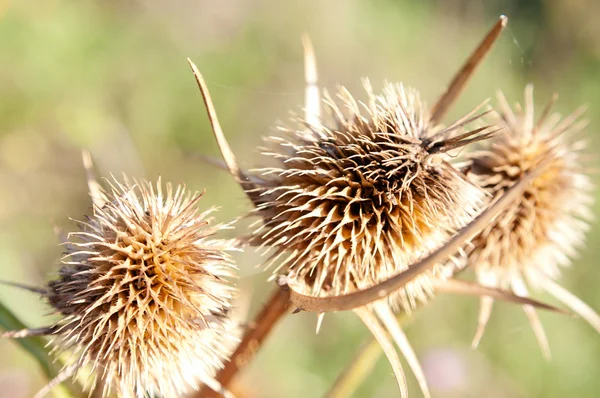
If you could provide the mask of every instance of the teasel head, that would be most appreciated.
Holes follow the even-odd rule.
[[[557,283],[562,268],[570,264],[570,260],[582,245],[592,215],[591,210],[593,185],[585,172],[585,142],[575,136],[586,127],[586,121],[579,120],[583,108],[564,118],[550,110],[556,99],[555,95],[536,120],[534,112],[533,85],[525,88],[525,102],[523,108],[518,104],[513,111],[501,93],[497,96],[500,106],[492,121],[503,129],[479,151],[469,155],[471,161],[469,178],[487,191],[490,203],[500,197],[526,172],[536,172],[537,176],[526,190],[473,240],[467,249],[469,262],[474,268],[479,282],[484,285],[510,289],[520,296],[529,296],[528,287],[545,290],[585,319],[600,333],[600,317],[588,306]],[[545,356],[550,358],[550,351],[544,330],[534,309],[529,306],[523,306]],[[473,344],[478,345],[490,316],[493,302],[491,298],[482,298],[479,325]]]
[[[79,230],[68,235],[64,241],[65,253],[58,275],[41,293],[62,318],[51,327],[11,333],[13,338],[34,334],[51,335],[54,352],[70,354],[62,373],[37,395],[43,395],[58,382],[79,372],[92,372],[90,390],[101,388],[102,396],[108,396],[113,390],[119,397],[143,397],[147,395],[178,396],[204,383],[219,390],[212,377],[236,345],[238,330],[231,318],[231,308],[236,290],[231,281],[235,274],[235,268],[227,252],[235,248],[231,243],[212,237],[225,226],[213,224],[208,211],[199,214],[197,206],[202,194],[187,192],[183,185],[163,187],[160,178],[155,185],[145,180],[132,181],[125,176],[121,179],[107,180],[108,190],[104,190],[93,178],[89,180],[90,194],[93,200],[93,214],[78,223]],[[84,160],[89,171],[91,166],[89,156],[84,154]],[[3,337],[12,337],[8,331]]]
[[[470,143],[489,138],[494,132],[494,125],[465,131],[465,126],[479,117],[476,109],[448,127],[443,127],[438,123],[507,22],[502,16],[430,112],[416,91],[399,84],[386,84],[382,94],[374,94],[367,80],[364,84],[367,96],[366,103],[359,102],[344,88],[338,89],[337,102],[326,93],[322,102],[316,82],[317,75],[312,47],[305,38],[306,100],[304,117],[293,117],[290,126],[280,126],[277,136],[267,138],[269,147],[262,152],[272,164],[249,171],[241,170],[226,141],[203,78],[194,64],[190,61],[204,100],[214,133],[228,168],[256,207],[251,213],[259,218],[258,225],[248,240],[250,244],[267,248],[272,255],[267,264],[275,269],[274,275],[285,274],[285,283],[307,296],[327,299],[371,288],[409,270],[412,264],[440,246],[472,220],[480,211],[484,192],[464,176],[452,163],[452,153]],[[445,258],[436,265],[426,270],[395,290],[388,299],[384,295],[374,302],[354,309],[381,344],[393,367],[402,396],[406,396],[406,382],[397,353],[388,336],[392,337],[408,361],[426,397],[430,396],[424,376],[417,359],[392,310],[409,312],[432,295],[437,282],[446,280],[463,262],[457,260],[448,265]],[[321,117],[321,103],[327,109],[327,116]]]

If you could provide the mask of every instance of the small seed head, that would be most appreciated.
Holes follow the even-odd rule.
[[[501,132],[491,141],[486,149],[470,155],[472,162],[470,178],[488,192],[490,201],[497,199],[525,173],[539,170],[539,174],[525,193],[499,216],[472,241],[473,246],[467,249],[470,260],[482,281],[509,288],[515,278],[525,278],[535,286],[538,274],[557,279],[560,272],[559,267],[568,264],[583,242],[591,218],[592,186],[590,179],[585,175],[581,158],[586,142],[573,140],[573,135],[585,127],[586,122],[578,121],[578,114],[574,114],[562,120],[559,114],[549,114],[551,103],[539,120],[534,123],[533,89],[530,85],[526,90],[526,102],[524,110],[518,105],[515,112],[508,106],[504,97],[500,95],[501,107],[493,122],[503,127]]]
[[[120,397],[143,397],[148,393],[166,396],[178,396],[212,378],[236,342],[236,329],[229,315],[235,290],[229,279],[234,275],[234,268],[226,252],[232,245],[211,237],[222,227],[209,225],[208,212],[197,214],[197,203],[201,195],[189,195],[181,185],[174,190],[168,184],[164,193],[160,181],[155,186],[144,180],[131,183],[125,177],[124,182],[111,181],[109,194],[103,194],[102,206],[94,206],[93,215],[79,224],[80,230],[70,234],[58,278],[49,284],[49,301],[63,317],[55,327],[57,337],[56,350],[70,350],[77,368],[90,367],[94,373],[94,386],[97,380],[104,385],[103,396],[108,396],[112,388]]]

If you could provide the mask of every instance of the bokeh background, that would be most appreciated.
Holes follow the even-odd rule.
[[[301,33],[310,33],[317,53],[321,84],[331,90],[341,83],[361,97],[360,78],[368,76],[377,90],[385,80],[402,81],[419,89],[430,104],[442,92],[453,73],[501,13],[508,15],[510,25],[448,118],[456,117],[502,89],[511,102],[521,99],[525,83],[534,82],[537,105],[544,105],[554,90],[561,94],[556,108],[565,114],[584,104],[588,105],[590,153],[597,152],[600,123],[600,3],[594,0],[513,0],[363,1],[353,0],[305,1],[249,0],[125,1],[0,0],[0,279],[41,285],[56,273],[61,252],[54,228],[73,229],[68,217],[79,218],[91,210],[79,151],[90,149],[100,175],[127,173],[132,176],[183,182],[192,190],[207,190],[202,207],[221,206],[217,219],[227,222],[250,207],[231,177],[197,159],[197,153],[219,156],[186,56],[192,58],[205,75],[225,132],[243,164],[253,166],[261,136],[303,104],[303,85]],[[583,321],[540,312],[553,350],[552,362],[544,361],[522,310],[507,304],[498,304],[479,350],[468,347],[476,325],[477,299],[442,295],[404,323],[411,342],[423,362],[435,397],[597,397],[600,390],[600,336]],[[314,315],[300,314],[285,318],[238,384],[245,397],[320,397],[369,334],[359,321],[348,314],[326,316],[321,333],[316,337]],[[13,342],[0,340],[0,397],[31,397],[45,381],[35,362]],[[599,226],[593,225],[587,248],[565,273],[564,284],[596,309],[600,309]],[[49,323],[49,308],[34,295],[2,285],[0,299],[31,327]],[[255,269],[261,257],[250,252],[237,256],[241,273],[240,286],[252,299],[250,315],[259,307],[272,287],[266,284],[267,275]],[[355,397],[389,397],[398,395],[387,360],[382,359]],[[411,397],[421,396],[409,371]]]

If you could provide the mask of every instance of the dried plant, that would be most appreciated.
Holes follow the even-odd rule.
[[[320,95],[316,87],[316,70],[312,48],[305,38],[305,50],[307,90],[304,117],[292,118],[293,127],[279,126],[279,136],[266,138],[271,147],[262,152],[274,164],[247,172],[240,168],[224,137],[204,80],[194,64],[190,61],[204,100],[214,132],[228,167],[255,206],[253,214],[259,217],[258,226],[248,240],[250,244],[264,247],[272,254],[267,266],[277,263],[273,275],[286,274],[285,282],[307,297],[329,299],[376,287],[394,277],[411,271],[410,267],[427,254],[442,246],[480,212],[484,193],[453,166],[449,152],[473,142],[489,138],[494,132],[493,125],[465,131],[464,127],[479,117],[477,108],[445,129],[435,121],[416,91],[399,84],[386,84],[382,95],[375,95],[366,80],[367,101],[361,104],[344,88],[339,89],[340,106],[326,92],[324,102],[329,117],[320,117]],[[447,256],[431,268],[425,269],[406,283],[396,287],[389,298],[381,294],[363,305],[352,307],[382,346],[392,365],[402,397],[407,395],[406,381],[397,352],[388,336],[388,332],[407,360],[426,397],[430,396],[422,369],[392,310],[409,312],[432,295],[434,288],[451,276],[464,261],[456,261],[447,266]],[[506,22],[503,17],[490,34],[495,36]],[[456,96],[460,88],[447,91],[447,96]],[[437,118],[445,112],[442,105],[436,109]],[[487,37],[481,45],[492,46]],[[462,253],[449,252],[450,256]]]
[[[227,396],[213,379],[216,369],[220,368],[237,342],[237,328],[229,315],[235,291],[231,281],[235,269],[226,251],[233,249],[232,243],[212,238],[223,226],[210,224],[209,211],[198,214],[197,205],[202,195],[188,193],[181,184],[174,189],[168,183],[164,192],[160,179],[155,185],[143,180],[130,182],[124,175],[122,182],[116,179],[108,181],[109,190],[105,192],[93,178],[88,181],[93,202],[93,215],[77,223],[80,230],[70,234],[64,243],[66,250],[57,279],[40,291],[62,318],[51,327],[4,333],[3,337],[24,337],[32,335],[51,335],[56,353],[69,352],[71,356],[61,374],[37,395],[42,396],[57,383],[84,369],[89,369],[93,374],[90,387],[93,391],[98,383],[102,388],[102,396],[108,396],[113,390],[121,397],[143,397],[150,393],[169,397],[178,396],[204,382]],[[84,157],[89,170],[90,158]]]
[[[590,179],[585,175],[583,159],[586,143],[573,137],[586,126],[586,121],[579,121],[582,109],[561,120],[560,115],[550,112],[556,96],[548,104],[536,122],[534,115],[533,85],[525,88],[525,103],[523,109],[518,103],[514,112],[503,95],[499,94],[500,109],[492,122],[502,127],[501,132],[480,151],[469,155],[471,161],[469,178],[487,191],[491,202],[500,197],[526,172],[536,171],[538,175],[524,192],[472,241],[467,248],[470,263],[475,269],[479,282],[484,285],[511,289],[520,296],[529,296],[527,285],[547,291],[588,321],[600,333],[600,318],[591,308],[557,284],[561,267],[566,266],[582,244],[591,219],[592,187]],[[544,330],[533,307],[523,306],[545,356],[551,356]],[[479,325],[473,344],[479,343],[491,314],[493,299],[485,296],[481,301]]]

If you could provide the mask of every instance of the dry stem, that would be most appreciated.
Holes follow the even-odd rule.
[[[289,312],[290,304],[290,292],[286,289],[281,289],[277,288],[262,309],[256,316],[254,320],[248,327],[240,343],[223,369],[218,372],[216,379],[225,390],[240,370],[249,364],[261,347],[264,341],[278,322],[282,319],[285,314]],[[196,397],[200,398],[214,398],[220,396],[205,385]]]

